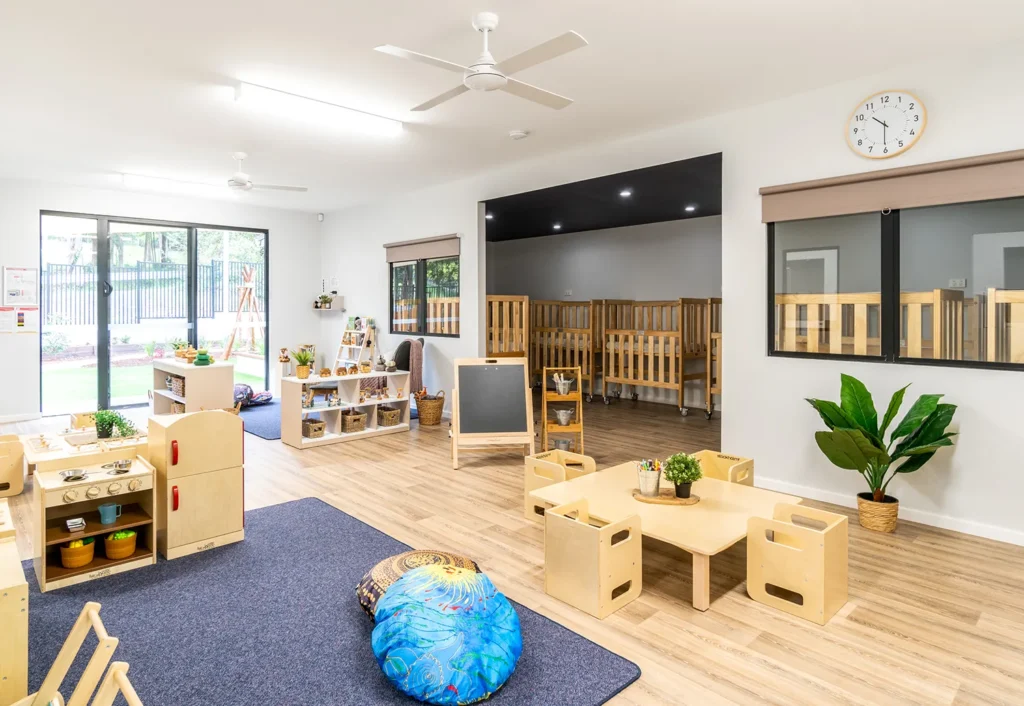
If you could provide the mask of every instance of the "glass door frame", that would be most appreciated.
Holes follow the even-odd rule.
[[[187,294],[188,340],[193,347],[198,347],[198,302],[197,298],[198,262],[198,230],[213,230],[256,233],[264,235],[264,304],[263,319],[265,331],[264,384],[269,386],[270,372],[270,314],[269,229],[254,228],[104,215],[51,210],[40,210],[39,227],[40,251],[39,259],[40,273],[43,268],[43,217],[47,216],[92,219],[97,223],[97,309],[96,313],[97,331],[97,409],[108,409],[110,405],[110,330],[109,297],[113,290],[110,281],[110,223],[177,228],[187,231]],[[39,343],[39,407],[42,414],[43,397],[42,350],[42,326],[40,326]]]

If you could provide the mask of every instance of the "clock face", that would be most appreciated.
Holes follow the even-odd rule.
[[[912,94],[902,91],[886,91],[868,97],[854,109],[847,126],[847,140],[851,148],[862,156],[874,159],[883,159],[893,157],[904,152],[914,145],[921,136],[926,126],[927,114],[923,104]]]

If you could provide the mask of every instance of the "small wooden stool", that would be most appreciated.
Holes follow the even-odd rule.
[[[545,514],[545,590],[547,594],[594,616],[603,619],[640,595],[642,588],[642,542],[640,518],[636,515],[599,527],[591,525],[586,499],[550,508]]]
[[[700,463],[704,476],[709,478],[751,486],[754,486],[754,463],[753,459],[738,457],[708,450],[702,450],[693,455]]]
[[[802,506],[781,503],[775,506],[774,519],[752,517],[748,521],[747,552],[747,592],[751,599],[823,625],[848,601],[848,520],[846,516]]]
[[[591,457],[560,450],[553,450],[526,456],[525,462],[524,518],[542,523],[546,507],[530,497],[531,492],[540,488],[568,480],[572,480],[595,471],[597,466]]]

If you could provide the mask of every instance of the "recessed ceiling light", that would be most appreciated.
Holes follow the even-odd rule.
[[[619,195],[623,198],[627,198],[631,196],[632,195],[632,191],[628,189],[623,189],[625,190],[620,191]]]
[[[696,210],[696,206],[692,205],[687,205],[684,210],[687,212],[693,212]]]
[[[562,227],[560,223],[556,223],[554,224],[553,225],[553,229],[556,230],[560,230]]]
[[[403,129],[403,122],[280,90],[240,81],[235,87],[235,101],[258,111],[279,116],[292,120],[300,120],[318,125],[331,126],[340,126],[350,130],[374,135],[393,136],[400,134]]]
[[[486,213],[485,215],[485,219],[490,220],[492,220],[494,217],[492,213]]]

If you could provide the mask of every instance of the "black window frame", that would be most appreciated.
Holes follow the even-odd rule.
[[[396,335],[441,338],[456,339],[461,337],[461,316],[460,320],[459,333],[454,334],[432,333],[427,333],[427,279],[426,268],[428,260],[445,260],[454,259],[458,261],[460,277],[458,296],[461,304],[461,255],[456,255],[442,257],[422,258],[414,261],[410,260],[397,263],[389,263],[388,281],[389,287],[389,332]],[[416,264],[415,277],[415,287],[418,304],[417,310],[416,331],[411,331],[396,330],[394,321],[395,307],[394,268],[396,264],[406,266],[412,262]]]
[[[900,279],[900,209],[881,210],[880,245],[881,300],[879,329],[881,341],[881,355],[865,355],[798,352],[775,350],[775,275],[775,222],[766,223],[767,247],[767,322],[766,333],[767,355],[772,357],[908,365],[914,366],[981,369],[988,370],[1024,371],[1024,364],[998,361],[936,359],[932,358],[913,358],[899,355],[899,345],[901,332]]]

